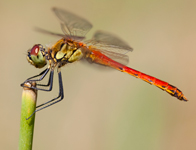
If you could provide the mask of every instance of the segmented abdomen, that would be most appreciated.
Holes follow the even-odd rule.
[[[93,50],[91,55],[88,56],[92,61],[97,63],[100,64],[104,65],[109,66],[123,72],[125,72],[135,77],[143,80],[150,84],[154,85],[170,94],[171,95],[179,99],[180,100],[188,101],[187,99],[181,91],[176,87],[168,83],[151,76],[148,75],[134,69],[130,68],[115,61],[102,54],[101,52],[94,50]]]

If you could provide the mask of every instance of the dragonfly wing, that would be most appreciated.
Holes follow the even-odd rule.
[[[62,37],[66,39],[72,38],[79,41],[83,40],[85,37],[77,36],[70,36],[66,34],[52,33],[54,32],[47,31],[47,30],[36,27],[35,30],[42,33],[55,36]]]
[[[127,64],[129,60],[129,57],[125,54],[133,50],[129,45],[119,38],[114,35],[111,34],[103,31],[97,31],[94,35],[92,39],[85,42],[89,45],[90,50],[91,49],[96,49],[98,50],[105,55],[114,60],[118,62],[123,64]]]
[[[97,47],[106,49],[106,50],[122,54],[126,54],[128,52],[132,51],[133,49],[125,42],[116,36],[107,32],[101,31],[97,31],[94,35],[91,41],[90,42]]]
[[[127,65],[129,61],[129,57],[127,55],[114,52],[105,50],[99,50],[99,51],[108,57],[122,64]]]
[[[57,8],[53,8],[53,10],[56,15],[62,22],[61,27],[64,33],[68,34],[66,35],[79,36],[84,37],[87,32],[92,28],[92,24],[86,20],[80,17],[65,10]]]

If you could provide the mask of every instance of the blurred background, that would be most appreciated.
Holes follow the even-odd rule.
[[[190,101],[186,102],[180,101],[161,90],[129,75],[121,72],[103,67],[105,69],[100,70],[94,65],[89,65],[79,62],[62,67],[65,97],[63,101],[49,108],[39,112],[36,115],[34,134],[33,149],[84,150],[128,150],[132,149],[139,150],[173,150],[175,149],[182,150],[186,149],[191,150],[196,150],[196,100],[194,95],[196,82],[195,78],[196,74],[195,64],[196,65],[196,0],[166,0],[162,1],[148,0],[101,0],[97,1],[87,0],[56,0],[12,1],[0,0],[0,31],[1,49],[0,62],[1,66],[0,79],[0,97],[1,101],[0,118],[0,148],[6,150],[18,148],[18,144],[20,120],[21,99],[22,89],[19,85],[26,79],[42,71],[44,69],[37,69],[30,65],[26,60],[26,51],[35,44],[51,44],[59,39],[56,37],[50,36],[34,31],[34,27],[39,27],[54,32],[61,33],[59,21],[51,10],[52,7],[59,7],[67,10],[85,18],[93,24],[93,29],[87,34],[87,38],[90,38],[96,30],[105,30],[119,36],[133,47],[135,51],[128,53],[130,60],[128,66],[168,82],[178,87]],[[54,81],[54,87],[52,92],[43,92],[39,91],[37,105],[53,98],[58,95],[57,74]]]

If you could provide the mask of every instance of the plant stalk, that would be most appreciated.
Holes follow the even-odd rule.
[[[29,118],[30,115],[34,112],[36,108],[37,94],[37,90],[29,88],[30,87],[36,87],[36,83],[34,82],[26,82],[24,85],[22,95],[22,103],[21,112],[20,127],[19,144],[19,150],[32,150],[33,138],[34,126],[35,118],[35,114],[31,115],[33,116]],[[30,118],[27,120],[25,119]]]

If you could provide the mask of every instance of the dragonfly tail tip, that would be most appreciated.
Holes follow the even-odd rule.
[[[187,102],[188,100],[184,95],[182,98],[183,101]]]

